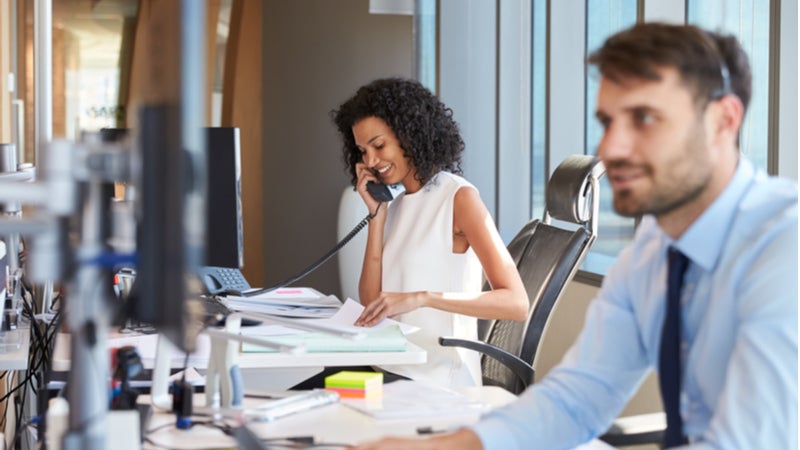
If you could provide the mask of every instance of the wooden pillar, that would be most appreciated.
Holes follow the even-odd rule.
[[[168,104],[177,105],[179,97],[180,68],[180,46],[178,36],[180,29],[180,3],[176,0],[140,0],[131,60],[125,125],[130,128],[137,128],[139,106],[151,104]]]
[[[220,122],[224,126],[239,127],[241,135],[243,228],[245,255],[245,265],[243,271],[249,282],[254,286],[262,286],[265,278],[264,268],[262,154],[263,150],[262,121],[262,10],[263,6],[261,1],[253,0],[233,0],[231,14],[229,35],[227,44],[223,86],[222,117]]]
[[[25,137],[24,162],[35,163],[35,128],[34,111],[35,99],[34,88],[33,21],[34,0],[20,0],[18,4],[17,30],[18,54],[17,70],[18,68],[17,81],[18,97],[23,101],[24,107]]]
[[[206,0],[206,23],[205,27],[206,41],[205,53],[206,57],[205,66],[206,81],[205,90],[206,117],[205,122],[207,126],[211,126],[212,116],[211,104],[214,87],[214,77],[216,61],[217,43],[217,27],[219,19],[221,4],[221,0]]]
[[[12,118],[11,97],[8,74],[11,72],[11,57],[12,53],[11,30],[12,17],[11,16],[11,2],[7,1],[1,1],[0,4],[0,143],[5,143],[12,142],[13,138],[12,131]]]

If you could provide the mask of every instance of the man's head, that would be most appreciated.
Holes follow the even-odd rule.
[[[750,94],[750,72],[746,57],[734,38],[721,36],[690,26],[648,23],[641,24],[610,37],[602,47],[590,56],[589,62],[599,68],[601,76],[596,115],[604,128],[604,135],[598,146],[598,155],[605,164],[614,193],[614,206],[618,213],[628,216],[654,213],[668,232],[677,236],[715,199],[733,175],[738,159],[738,132]]]
[[[751,95],[752,76],[747,56],[734,36],[717,34],[691,25],[677,25],[658,23],[642,23],[609,37],[602,47],[589,56],[589,63],[597,66],[602,76],[614,81],[627,78],[659,81],[658,68],[671,67],[678,71],[685,86],[691,90],[698,107],[703,107],[707,102],[718,98],[724,94],[731,93],[739,97],[746,111]]]

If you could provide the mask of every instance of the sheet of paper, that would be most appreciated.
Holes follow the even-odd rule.
[[[415,326],[399,322],[392,319],[384,319],[372,328],[360,327],[353,325],[364,309],[363,305],[349,298],[345,302],[331,317],[325,318],[298,318],[276,317],[276,321],[279,320],[278,323],[291,328],[292,323],[305,323],[317,326],[321,326],[330,331],[336,332],[357,333],[364,334],[371,329],[378,329],[393,325],[399,326],[404,336],[420,330]],[[242,332],[247,334],[251,334],[251,330],[243,327]],[[265,325],[276,325],[274,324],[269,324],[269,318],[264,318]]]
[[[364,329],[361,327],[357,327],[353,326],[356,320],[361,314],[365,308],[360,303],[348,298],[336,314],[329,319],[330,321],[338,324],[351,326],[355,329]],[[372,328],[380,328],[393,325],[398,325],[405,336],[420,330],[415,326],[399,322],[393,319],[385,318]]]
[[[376,419],[399,419],[425,417],[476,416],[489,409],[490,405],[477,401],[457,392],[435,386],[421,381],[407,380],[400,380],[383,385],[382,395],[375,398],[361,399],[342,398],[342,403]]]

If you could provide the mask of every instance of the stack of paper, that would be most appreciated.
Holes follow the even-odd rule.
[[[348,299],[334,315],[326,319],[312,319],[300,318],[291,320],[301,324],[305,323],[323,326],[331,332],[341,331],[351,333],[356,332],[360,334],[360,338],[355,339],[335,336],[329,333],[317,332],[309,332],[287,329],[292,324],[272,325],[242,329],[242,333],[255,336],[268,337],[269,340],[291,345],[303,344],[307,352],[395,352],[405,351],[407,347],[406,335],[418,331],[418,327],[402,323],[389,319],[384,319],[373,327],[368,328],[352,325],[364,310],[363,306],[351,299]],[[241,352],[267,352],[271,350],[256,345],[243,343]]]
[[[252,312],[273,315],[291,317],[322,318],[331,317],[342,304],[336,296],[325,296],[311,288],[301,287],[297,288],[283,288],[263,294],[249,297],[233,296],[227,297],[221,300],[228,308],[234,311]]]

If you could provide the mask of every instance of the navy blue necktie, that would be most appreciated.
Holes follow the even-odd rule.
[[[681,315],[680,307],[683,276],[688,265],[688,258],[675,248],[669,247],[668,254],[667,301],[665,318],[662,333],[659,358],[659,377],[661,394],[667,419],[667,427],[664,437],[663,447],[668,448],[682,445],[686,442],[683,433],[683,425],[680,413],[681,372],[681,335],[680,331]]]

